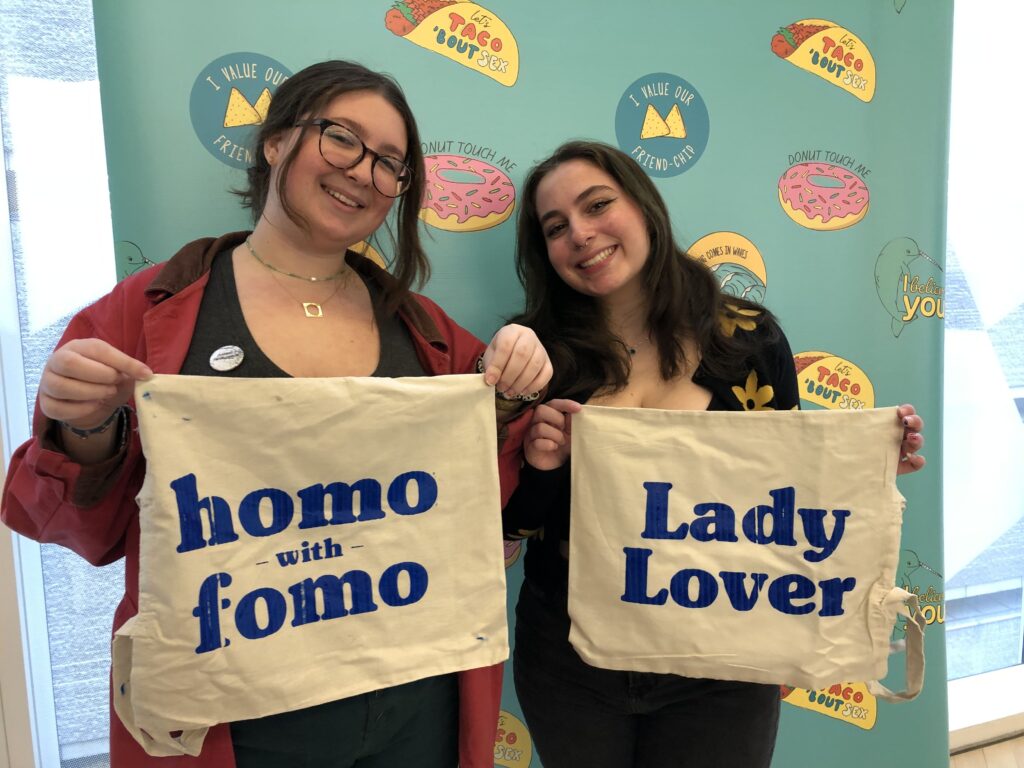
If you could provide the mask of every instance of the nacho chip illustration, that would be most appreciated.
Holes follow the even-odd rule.
[[[870,102],[874,95],[876,80],[875,64],[868,48],[857,35],[831,21],[820,19],[804,19],[779,29],[772,39],[771,48],[776,55],[802,69],[816,75],[865,102]]]
[[[678,104],[674,104],[667,116],[663,118],[655,107],[649,102],[640,136],[640,140],[659,137],[676,138],[682,139],[686,137],[686,128]]]
[[[230,92],[227,106],[224,117],[223,126],[227,128],[262,124],[265,114],[260,113],[237,88],[232,87]],[[267,104],[269,107],[269,92],[265,89],[263,93],[267,93]]]

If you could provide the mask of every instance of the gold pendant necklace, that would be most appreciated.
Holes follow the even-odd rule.
[[[330,301],[347,281],[348,275],[352,272],[343,259],[341,268],[335,273],[326,277],[304,276],[282,270],[263,260],[257,253],[251,243],[251,239],[247,237],[245,244],[253,257],[271,272],[313,283],[332,281],[337,281],[334,289],[326,298],[319,302],[311,301],[301,301],[273,274],[274,281],[288,296],[302,305],[305,317],[313,319],[324,318],[323,306]]]
[[[344,283],[344,281],[340,281],[336,284],[334,289],[326,298],[319,302],[309,301],[302,301],[296,297],[280,281],[275,278],[275,282],[294,300],[298,302],[302,305],[304,311],[305,317],[315,319],[324,318],[324,307],[338,292]]]

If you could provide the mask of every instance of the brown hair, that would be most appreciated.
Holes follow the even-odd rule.
[[[668,380],[679,374],[686,362],[683,341],[689,337],[697,343],[703,367],[711,374],[724,377],[741,373],[745,359],[763,344],[776,340],[779,330],[771,314],[761,306],[739,298],[727,297],[731,307],[758,310],[762,333],[755,339],[746,334],[726,335],[719,321],[720,315],[736,317],[708,269],[683,251],[674,240],[668,210],[654,183],[632,158],[614,147],[594,141],[570,141],[531,169],[520,193],[516,255],[516,270],[525,291],[525,308],[514,321],[533,328],[549,352],[555,371],[549,392],[556,397],[587,396],[606,387],[616,392],[627,384],[631,361],[623,341],[610,331],[598,301],[567,286],[551,265],[536,203],[537,189],[542,179],[560,165],[571,160],[583,160],[608,173],[640,208],[647,226],[651,250],[642,271],[642,281],[648,304],[647,324],[658,351],[661,378]]]
[[[290,77],[281,84],[272,98],[267,115],[256,137],[253,165],[247,170],[247,187],[233,191],[242,198],[243,206],[251,209],[254,224],[260,220],[266,204],[271,180],[271,167],[264,154],[264,146],[268,140],[294,127],[299,120],[316,115],[337,97],[349,92],[368,91],[378,94],[394,107],[402,117],[407,135],[408,147],[404,160],[413,172],[411,185],[398,201],[395,214],[397,237],[387,228],[394,250],[393,273],[396,285],[385,287],[385,302],[392,311],[413,286],[421,286],[429,277],[430,267],[419,240],[419,207],[423,192],[424,176],[422,149],[416,122],[401,87],[392,77],[368,69],[358,63],[341,60],[331,60],[309,66]],[[301,228],[309,225],[289,204],[285,192],[285,183],[300,144],[296,144],[280,164],[276,190],[285,214]],[[302,131],[319,129],[306,127]]]

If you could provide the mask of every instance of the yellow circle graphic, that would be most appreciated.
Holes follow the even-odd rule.
[[[500,766],[504,768],[528,768],[531,762],[533,750],[531,737],[524,723],[514,715],[503,710],[499,713],[498,728],[495,741],[494,754],[495,766]]]
[[[757,246],[743,235],[729,231],[711,232],[698,239],[688,250],[688,254],[710,269],[724,294],[760,303],[764,302],[767,283],[767,274],[764,260]]]
[[[804,403],[828,409],[855,409],[874,408],[875,396],[872,382],[864,371],[855,364],[841,357],[823,351],[808,351],[794,354],[800,398]]]
[[[379,252],[365,240],[352,245],[349,249],[355,252],[374,262],[383,269],[387,269],[387,264]]]
[[[517,540],[513,541],[504,541],[504,553],[505,567],[508,568],[515,564],[519,559],[521,555],[523,542],[522,540]]]

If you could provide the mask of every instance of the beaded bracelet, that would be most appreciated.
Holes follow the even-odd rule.
[[[496,397],[502,400],[522,402],[531,402],[539,398],[540,392],[536,392],[529,394],[521,394],[509,396],[497,390],[495,392]],[[482,354],[477,361],[476,368],[478,373],[483,374],[485,371]]]
[[[64,421],[59,422],[61,426],[67,430],[78,439],[86,439],[90,436],[107,432],[115,423],[119,418],[126,414],[127,406],[123,405],[116,409],[100,424],[94,427],[85,429],[75,427]]]

